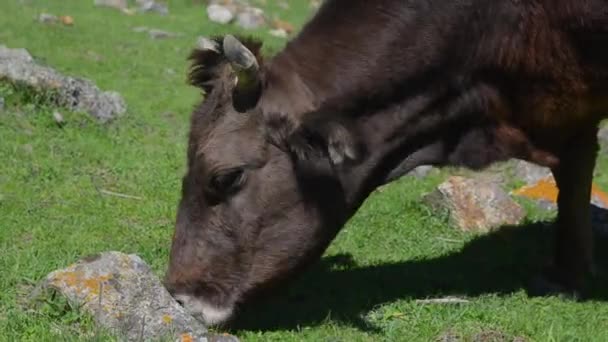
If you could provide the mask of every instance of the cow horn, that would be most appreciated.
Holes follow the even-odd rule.
[[[225,56],[232,66],[237,75],[237,83],[234,90],[235,96],[234,100],[236,109],[240,111],[245,111],[255,104],[260,89],[259,68],[258,62],[254,54],[237,39],[231,35],[226,35],[223,40],[223,50]]]

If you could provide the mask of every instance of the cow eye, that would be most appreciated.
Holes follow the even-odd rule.
[[[233,169],[220,172],[212,176],[208,185],[208,189],[213,195],[222,197],[231,195],[237,192],[242,186],[244,182],[244,169],[240,168]]]

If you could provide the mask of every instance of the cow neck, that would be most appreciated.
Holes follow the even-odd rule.
[[[444,162],[444,152],[441,139],[440,124],[441,116],[427,111],[437,97],[428,92],[422,95],[410,98],[400,103],[388,106],[384,109],[362,117],[355,122],[360,141],[364,143],[367,151],[362,161],[353,167],[340,168],[337,173],[345,190],[346,201],[354,212],[369,195],[373,191],[379,186],[389,183],[418,166],[423,165],[440,164]]]

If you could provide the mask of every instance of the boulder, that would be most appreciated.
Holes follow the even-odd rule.
[[[216,4],[212,4],[207,7],[207,13],[209,20],[218,23],[222,24],[226,24],[230,22],[235,17],[235,13],[225,6]]]
[[[13,49],[0,45],[0,80],[18,85],[23,85],[36,91],[49,94],[57,106],[63,106],[70,110],[86,112],[100,121],[104,123],[127,111],[124,99],[116,92],[110,91],[102,91],[92,82],[86,79],[67,76],[61,74],[50,67],[37,64],[25,49]]]
[[[424,197],[424,201],[433,208],[448,210],[452,223],[462,231],[481,232],[487,232],[505,225],[515,225],[520,224],[526,213],[521,206],[511,199],[496,180],[481,177],[475,178],[467,178],[460,176],[451,176],[432,192]]]
[[[239,341],[236,337],[228,335],[211,335],[204,325],[189,314],[168,292],[146,263],[137,255],[111,251],[82,259],[66,268],[51,272],[36,289],[36,295],[50,291],[58,293],[74,304],[93,316],[96,323],[128,341],[157,340],[166,339],[182,341]]]

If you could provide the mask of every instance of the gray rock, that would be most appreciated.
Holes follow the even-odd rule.
[[[288,33],[283,29],[271,29],[273,30],[269,30],[269,34],[276,37],[282,38],[286,38],[288,37]]]
[[[5,100],[4,98],[0,96],[0,111],[3,111],[5,106]]]
[[[94,0],[94,5],[97,6],[105,7],[109,7],[121,10],[123,10],[127,9],[128,5],[127,0]]]
[[[33,59],[27,50],[22,48],[9,48],[3,45],[0,45],[0,58],[13,58],[18,59],[29,62],[33,62]]]
[[[168,338],[195,341],[217,341],[224,337],[237,341],[236,337],[210,335],[205,326],[187,313],[185,309],[176,302],[145,262],[136,255],[110,251],[80,260],[64,269],[54,271],[48,275],[36,289],[35,296],[52,291],[61,295],[94,317],[96,323],[128,341],[157,340]]]
[[[155,12],[162,15],[167,15],[169,14],[169,10],[167,5],[166,4],[157,2],[153,0],[137,0],[136,3],[139,7],[138,10],[141,12]]]
[[[406,175],[409,175],[420,179],[426,177],[435,169],[433,166],[429,165],[422,165],[417,167],[411,171]]]
[[[529,185],[532,184],[537,183],[539,180],[547,178],[551,179],[553,178],[550,168],[544,167],[522,160],[516,160],[514,165],[515,173],[516,177],[517,177],[525,182]]]
[[[54,111],[53,114],[53,118],[56,123],[61,126],[62,125],[63,125],[65,121],[62,114],[60,112],[56,111]]]
[[[59,19],[58,17],[52,14],[44,13],[42,13],[38,16],[37,20],[42,23],[54,23],[58,21]]]
[[[608,125],[604,125],[599,129],[598,134],[597,134],[600,146],[601,146],[605,151],[608,146]]]
[[[140,26],[132,28],[132,31],[135,32],[139,33],[144,32],[148,32],[150,29],[147,27],[143,26]]]
[[[0,79],[11,83],[24,85],[38,91],[49,93],[57,105],[64,106],[71,110],[87,112],[101,122],[105,122],[112,119],[126,111],[126,103],[118,93],[111,91],[101,91],[95,84],[88,80],[63,75],[49,67],[36,64],[28,53],[22,49],[10,49],[3,46],[0,49]]]
[[[148,32],[150,38],[155,39],[161,39],[174,38],[179,36],[179,34],[166,31],[157,29],[149,29]]]
[[[502,188],[500,184],[491,179],[477,178],[466,178],[459,176],[452,176],[437,187],[437,189],[424,197],[424,202],[435,209],[447,209],[453,224],[463,231],[486,232],[504,225],[518,225],[526,215],[524,209],[509,196]]]
[[[235,13],[225,6],[216,4],[212,4],[207,7],[207,13],[209,20],[218,23],[222,24],[226,24],[233,20]]]
[[[245,29],[256,29],[262,26],[266,23],[263,10],[259,8],[254,7],[250,7],[245,9],[237,14],[236,21],[237,25]]]

